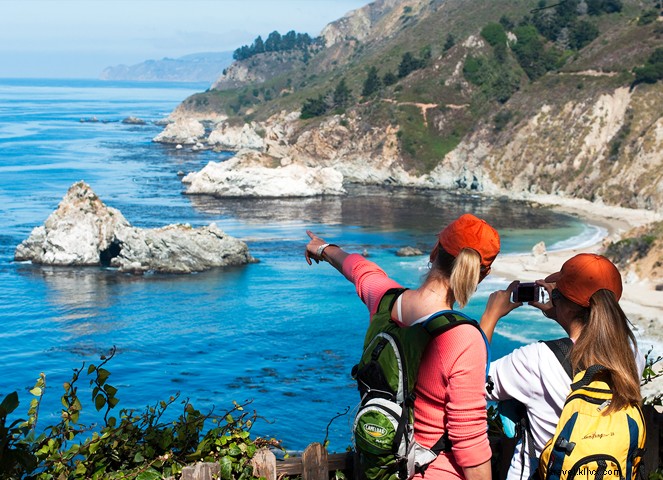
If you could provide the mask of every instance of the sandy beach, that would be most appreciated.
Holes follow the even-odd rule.
[[[603,253],[605,246],[611,242],[619,240],[624,233],[633,228],[663,219],[661,215],[647,210],[636,210],[598,204],[583,200],[562,198],[554,196],[534,196],[529,196],[526,200],[549,206],[558,211],[576,216],[584,222],[601,228],[606,234],[594,244],[560,250],[548,251],[538,247],[537,253],[498,256],[493,265],[492,274],[509,280],[522,279],[541,279],[554,272],[559,271],[564,261],[578,253]],[[656,291],[654,282],[647,279],[639,279],[622,272],[624,280],[624,291],[620,304],[634,326],[634,331],[642,352],[646,353],[653,347],[652,356],[663,355],[663,291]],[[643,395],[649,396],[663,391],[663,377],[654,382],[643,387]],[[659,362],[656,369],[663,369],[663,362]]]

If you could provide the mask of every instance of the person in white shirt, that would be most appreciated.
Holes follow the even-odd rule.
[[[550,300],[545,303],[534,301],[528,303],[539,308],[545,316],[554,320],[563,328],[573,342],[568,359],[572,372],[577,372],[597,363],[609,370],[615,396],[609,408],[616,410],[630,404],[641,402],[640,375],[644,368],[644,357],[637,351],[637,344],[626,317],[618,302],[622,293],[622,281],[618,269],[605,257],[593,254],[579,254],[566,261],[560,271],[536,282],[548,291]],[[545,444],[553,435],[567,395],[570,390],[571,379],[560,361],[546,343],[538,342],[523,347],[491,363],[489,374],[491,381],[487,391],[487,399],[495,401],[515,399],[524,405],[529,423],[536,458],[527,462],[529,451],[521,455],[522,441],[517,445],[507,476],[508,480],[528,479]],[[490,341],[498,320],[523,303],[511,302],[511,296],[518,284],[516,280],[507,289],[492,292],[481,320],[481,326]]]

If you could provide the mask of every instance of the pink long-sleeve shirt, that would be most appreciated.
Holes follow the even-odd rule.
[[[464,324],[456,327],[432,339],[425,351],[422,360],[415,389],[415,440],[430,449],[446,431],[452,443],[452,454],[443,453],[427,468],[425,475],[426,480],[454,477],[464,478],[462,467],[476,466],[490,459],[491,452],[487,436],[487,424],[486,401],[484,391],[487,356],[484,342],[480,332],[473,326]],[[345,260],[342,267],[343,275],[353,283],[359,296],[367,306],[372,316],[377,310],[382,297],[390,288],[403,288],[374,263],[357,254],[351,254]]]

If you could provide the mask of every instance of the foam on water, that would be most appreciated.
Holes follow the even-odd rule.
[[[558,241],[551,244],[548,248],[549,251],[557,251],[573,249],[579,249],[591,246],[598,243],[607,236],[607,228],[589,224],[585,224],[582,226],[583,230],[579,234],[570,238]]]

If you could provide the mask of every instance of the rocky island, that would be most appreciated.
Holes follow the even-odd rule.
[[[247,264],[256,261],[251,255],[245,242],[227,235],[214,224],[204,227],[194,228],[189,225],[170,225],[154,229],[143,229],[132,226],[118,210],[105,205],[87,183],[80,181],[71,186],[56,210],[48,218],[43,226],[36,227],[28,238],[17,247],[14,256],[15,261],[30,261],[35,264],[69,266],[98,266],[115,268],[120,272],[139,274],[148,272],[171,273],[190,273],[208,270],[212,268]]]

